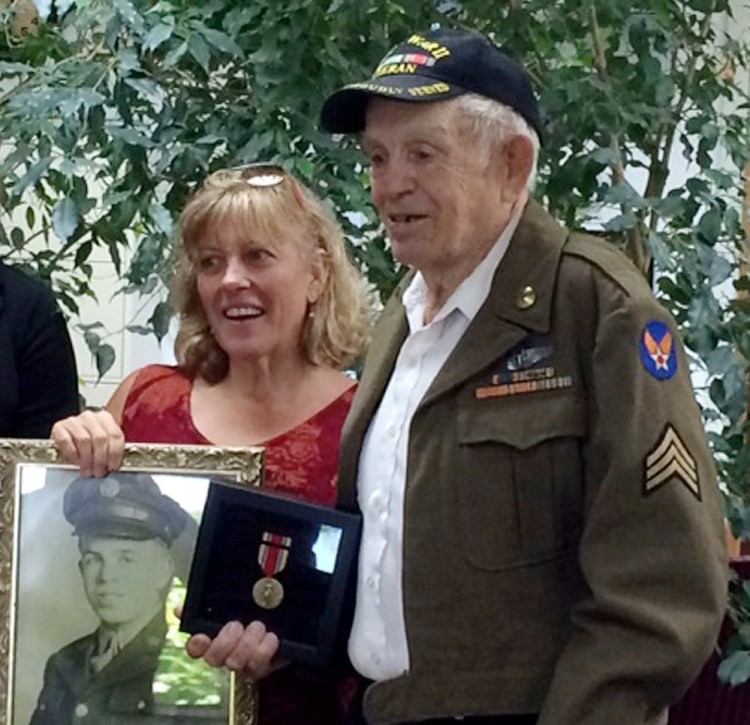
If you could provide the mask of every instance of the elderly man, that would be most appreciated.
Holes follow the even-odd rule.
[[[102,479],[76,478],[64,493],[63,512],[78,538],[80,555],[79,567],[87,599],[101,623],[96,631],[68,645],[50,657],[45,668],[44,684],[30,725],[64,725],[75,722],[109,723],[150,722],[153,706],[152,684],[167,631],[163,606],[175,571],[170,547],[186,526],[188,516],[176,502],[162,494],[150,475],[130,473],[113,473]]]
[[[342,443],[342,504],[361,507],[364,520],[356,609],[348,651],[356,669],[374,681],[363,702],[368,722],[387,723],[461,717],[466,721],[555,725],[653,724],[666,722],[666,707],[681,695],[710,652],[724,609],[726,574],[721,502],[685,358],[672,319],[656,302],[638,271],[611,246],[561,228],[530,197],[541,127],[537,105],[525,71],[481,36],[466,32],[437,31],[411,37],[387,54],[370,80],[348,86],[329,97],[322,110],[322,125],[333,133],[359,133],[372,167],[372,195],[398,260],[414,268],[382,314]]]
[[[708,657],[724,611],[726,572],[721,500],[685,357],[672,318],[658,305],[641,274],[609,244],[563,229],[529,197],[542,129],[537,104],[525,70],[478,34],[440,30],[411,37],[388,52],[371,79],[345,87],[328,98],[322,109],[322,126],[334,133],[358,133],[372,166],[372,194],[398,260],[413,267],[381,316],[341,443],[340,505],[361,510],[364,520],[355,613],[348,649],[353,665],[373,683],[364,695],[363,715],[367,723],[472,723],[562,725],[658,725]],[[193,653],[259,677],[274,665],[275,637],[254,623],[242,633],[234,626],[215,639],[191,642]]]

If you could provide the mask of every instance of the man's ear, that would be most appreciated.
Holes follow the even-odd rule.
[[[526,190],[529,177],[532,171],[534,160],[534,148],[530,139],[524,135],[516,134],[507,139],[503,146],[501,155],[504,170],[501,191],[504,202],[514,203]]]

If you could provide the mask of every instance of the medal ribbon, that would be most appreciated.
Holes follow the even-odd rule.
[[[265,575],[271,577],[280,572],[285,568],[289,554],[289,549],[292,543],[292,538],[268,532],[263,532],[262,537],[263,543],[259,547],[258,561]]]

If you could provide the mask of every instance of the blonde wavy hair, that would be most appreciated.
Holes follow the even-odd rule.
[[[197,256],[201,245],[211,234],[212,229],[228,224],[273,243],[295,230],[300,252],[308,260],[319,254],[327,270],[324,290],[305,319],[300,342],[302,353],[310,363],[341,369],[348,367],[362,355],[368,341],[368,324],[366,311],[364,282],[347,255],[343,232],[318,198],[289,173],[280,168],[262,165],[218,171],[210,175],[184,208],[179,220],[180,235],[171,294],[172,304],[179,317],[179,331],[175,344],[175,353],[181,369],[191,378],[198,376],[213,384],[222,381],[229,372],[229,358],[213,336],[199,297],[197,287]]]

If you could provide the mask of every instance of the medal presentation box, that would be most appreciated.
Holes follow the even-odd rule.
[[[193,634],[204,633],[214,637],[225,623],[236,620],[246,624],[258,619],[280,638],[280,655],[292,660],[322,667],[329,663],[340,634],[340,621],[349,619],[348,605],[356,567],[362,516],[296,500],[257,489],[246,488],[212,480],[201,521],[181,619],[181,630]]]

